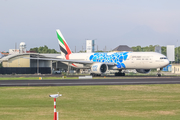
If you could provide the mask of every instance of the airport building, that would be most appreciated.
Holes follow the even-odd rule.
[[[67,65],[63,63],[58,61],[44,60],[30,59],[33,58],[57,58],[57,57],[62,55],[58,54],[48,54],[32,53],[28,51],[26,51],[26,44],[23,42],[20,43],[20,48],[18,49],[10,49],[9,52],[10,54],[7,56],[1,57],[0,60],[1,65],[2,63],[3,68],[0,68],[0,74],[10,74],[14,73],[19,74],[34,74],[38,73],[45,74],[50,74],[54,72],[52,71],[59,70],[64,70],[66,71],[68,67]],[[1,56],[3,56],[2,54]]]
[[[126,45],[120,45],[111,51],[116,52],[132,52],[134,50]]]
[[[180,64],[172,64],[172,73],[179,74],[180,74]]]
[[[14,71],[13,73],[21,74],[19,73],[29,74],[25,72],[24,71],[20,72],[21,70],[25,70],[23,68],[34,70],[33,74],[38,73],[46,74],[50,74],[55,70],[59,68],[64,69],[68,67],[64,64],[56,61],[43,60],[39,60],[31,59],[32,58],[54,58],[60,55],[58,54],[47,54],[31,53],[22,53],[18,54],[15,54],[9,55],[0,59],[0,63],[2,63],[3,68],[8,70],[9,72],[12,68],[13,69],[19,70],[19,72]],[[41,70],[45,71],[46,72],[41,72]],[[11,73],[12,72],[8,73],[11,74]],[[39,71],[37,70],[40,69]],[[47,73],[46,71],[47,69]]]
[[[52,67],[51,65],[51,61],[47,61],[39,60],[39,65],[38,64],[37,66],[38,62],[37,60],[29,59],[32,58],[40,58],[44,57],[42,58],[50,57],[49,53],[48,55],[47,55],[36,53],[24,53],[20,54],[14,54],[4,57],[0,60],[0,62],[2,62],[3,67],[38,67],[36,66],[42,67],[46,66],[47,67]],[[55,56],[57,55],[53,55],[51,56]]]
[[[0,58],[5,57],[3,56],[8,56],[10,54],[7,52],[0,52]]]
[[[0,59],[4,56],[0,51]]]
[[[95,43],[95,41],[93,40],[86,40],[86,52],[89,53],[93,53],[95,48],[94,49]]]

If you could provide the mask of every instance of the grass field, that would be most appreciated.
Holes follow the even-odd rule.
[[[57,99],[57,111],[60,112],[60,120],[180,120],[180,85],[173,84],[175,85],[133,85],[111,86],[74,86],[52,87],[0,87],[0,120],[53,120],[53,98],[49,98],[49,94],[55,94],[59,91],[63,96]]]

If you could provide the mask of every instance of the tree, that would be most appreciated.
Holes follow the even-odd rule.
[[[85,53],[87,51],[81,51],[80,49],[79,53]]]
[[[0,68],[3,67],[1,62],[0,64]]]
[[[38,53],[59,53],[54,49],[49,49],[45,44],[43,48],[43,46],[38,47],[40,48],[34,47],[36,48],[31,48],[30,51],[34,51]]]
[[[167,55],[166,51],[166,47],[164,46],[162,46],[161,49],[161,53],[166,56]]]
[[[175,50],[175,61],[176,63],[180,63],[180,47],[176,47]]]
[[[143,47],[139,46],[133,47],[132,48],[134,52],[150,52],[150,51],[154,52],[155,51],[155,47],[159,45],[152,46],[154,45],[148,45],[150,46]]]
[[[36,46],[35,48],[31,48],[30,51],[37,52],[38,54],[38,48]]]
[[[103,52],[105,51],[99,50],[94,52],[99,53]]]
[[[149,45],[149,50],[147,51],[155,51],[155,46],[151,45]]]
[[[54,49],[48,49],[48,52],[51,53],[56,53],[58,52]]]
[[[141,46],[135,46],[137,47],[132,47],[133,51],[138,52],[142,51]]]

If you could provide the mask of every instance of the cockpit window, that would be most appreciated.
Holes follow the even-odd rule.
[[[160,59],[168,59],[165,57],[160,57]]]

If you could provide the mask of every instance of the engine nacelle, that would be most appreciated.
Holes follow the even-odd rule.
[[[91,72],[97,74],[101,74],[105,73],[108,69],[108,66],[106,64],[102,63],[94,63],[91,68]]]
[[[148,69],[137,69],[135,70],[139,73],[148,73],[152,70]]]

